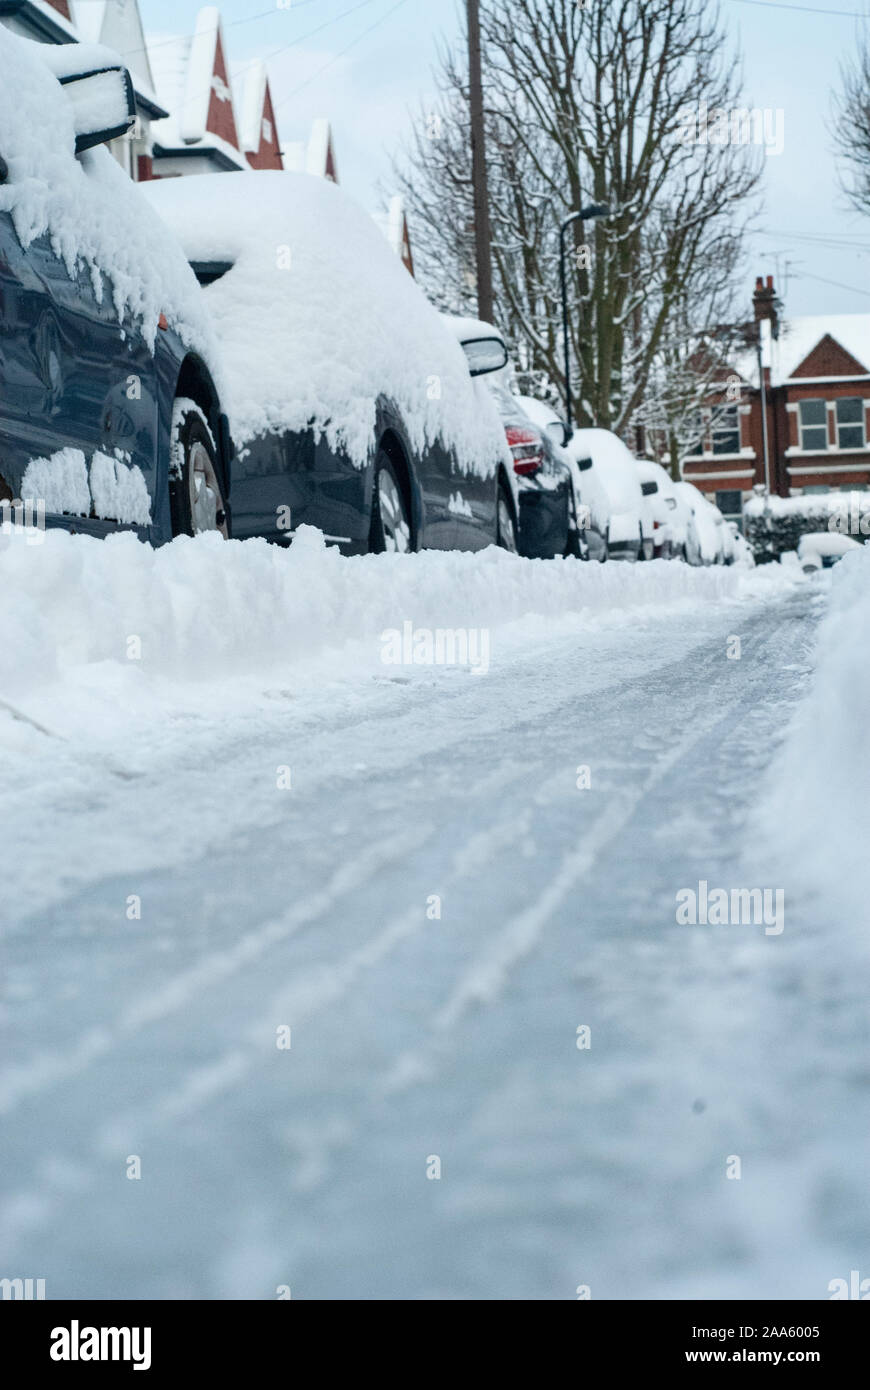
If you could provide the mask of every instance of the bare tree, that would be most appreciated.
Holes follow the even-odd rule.
[[[529,385],[537,383],[564,394],[558,290],[558,225],[567,213],[589,202],[609,202],[617,211],[607,223],[597,221],[590,241],[577,222],[571,264],[571,340],[579,421],[624,432],[650,409],[650,392],[657,391],[663,409],[684,411],[685,401],[662,367],[734,317],[734,283],[760,163],[745,143],[690,137],[688,113],[739,110],[739,75],[734,57],[727,53],[716,12],[703,0],[485,0],[481,8],[497,312]],[[440,302],[468,312],[473,302],[473,255],[466,77],[461,55],[445,51],[439,60],[440,101],[419,123],[397,171],[413,220],[415,253]]]
[[[854,57],[841,70],[841,89],[835,96],[834,135],[844,164],[843,189],[852,204],[859,212],[870,213],[870,29],[865,29]]]

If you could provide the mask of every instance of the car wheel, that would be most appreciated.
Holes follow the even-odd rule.
[[[394,465],[386,453],[380,450],[376,459],[373,492],[370,550],[375,553],[393,552],[406,553],[413,549],[411,527],[405,500]]]
[[[173,536],[216,532],[226,539],[229,533],[226,505],[218,478],[217,449],[205,415],[193,401],[179,398],[175,401],[172,414],[170,462],[170,509]]]
[[[512,553],[518,553],[518,545],[516,524],[505,484],[500,484],[498,492],[497,509],[497,531],[496,542],[498,546]]]

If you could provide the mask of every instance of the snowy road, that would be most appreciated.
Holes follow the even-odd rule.
[[[713,603],[534,642],[478,679],[458,669],[336,683],[318,703],[279,689],[267,713],[169,721],[113,771],[86,763],[66,744],[5,787],[4,1059],[0,1071],[0,1275],[45,1278],[50,1297],[273,1298],[282,1284],[297,1298],[423,1297],[570,1298],[585,1284],[594,1297],[826,1297],[828,1281],[855,1268],[870,1234],[865,1200],[870,1076],[843,1041],[866,1039],[864,995],[849,951],[816,903],[796,901],[769,869],[748,818],[770,759],[805,685],[821,599],[811,585],[756,601]],[[674,895],[704,879],[713,885],[784,887],[787,908],[781,936],[754,925],[678,927]],[[279,767],[292,768],[292,789],[276,789]],[[727,638],[741,636],[741,660],[727,658]],[[743,1161],[740,1181],[725,1177],[731,1155]],[[591,1028],[591,1048],[577,1049],[578,1026]],[[141,898],[141,919],[126,918],[130,895]],[[592,787],[577,789],[578,766],[588,765]],[[290,1049],[276,1046],[281,1027],[292,1029]]]

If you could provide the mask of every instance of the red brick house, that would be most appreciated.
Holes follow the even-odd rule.
[[[787,498],[811,491],[867,489],[870,485],[870,314],[844,314],[782,318],[771,276],[764,282],[759,276],[753,297],[754,321],[749,333],[760,337],[766,411],[768,472],[770,492]],[[752,345],[716,381],[701,412],[699,445],[681,460],[683,476],[709,495],[730,515],[737,516],[756,485],[765,485],[765,445],[757,351]]]
[[[258,170],[269,169],[280,170],[284,167],[270,87],[264,63],[258,60],[241,65],[234,72],[235,87],[238,94],[237,108],[241,147],[251,167]]]
[[[414,277],[414,266],[408,225],[403,195],[394,195],[389,201],[385,213],[374,213],[374,219],[384,233],[394,252],[402,261],[409,273]]]
[[[153,34],[148,36],[148,54],[159,99],[171,114],[154,125],[153,173],[156,178],[205,172],[246,170],[250,166],[241,142],[218,8],[209,6],[198,11],[194,34],[181,36]]]

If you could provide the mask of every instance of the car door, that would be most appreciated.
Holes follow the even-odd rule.
[[[40,237],[28,249],[29,262],[45,288],[45,309],[39,325],[39,356],[50,385],[47,422],[54,442],[48,453],[65,446],[81,449],[89,468],[97,451],[128,467],[141,469],[150,498],[155,496],[157,459],[155,447],[157,407],[155,362],[140,325],[128,316],[123,323],[118,319],[112,282],[102,270],[79,264],[72,273],[46,237]],[[111,525],[119,520],[117,508],[103,490],[98,490],[92,512],[97,519]]]
[[[9,213],[0,211],[0,476],[5,484],[5,491],[17,499],[21,493],[21,482],[30,459],[52,451],[55,437],[50,422],[52,405],[56,398],[56,361],[52,356],[49,297],[45,285],[33,268],[29,256],[20,244]]]

